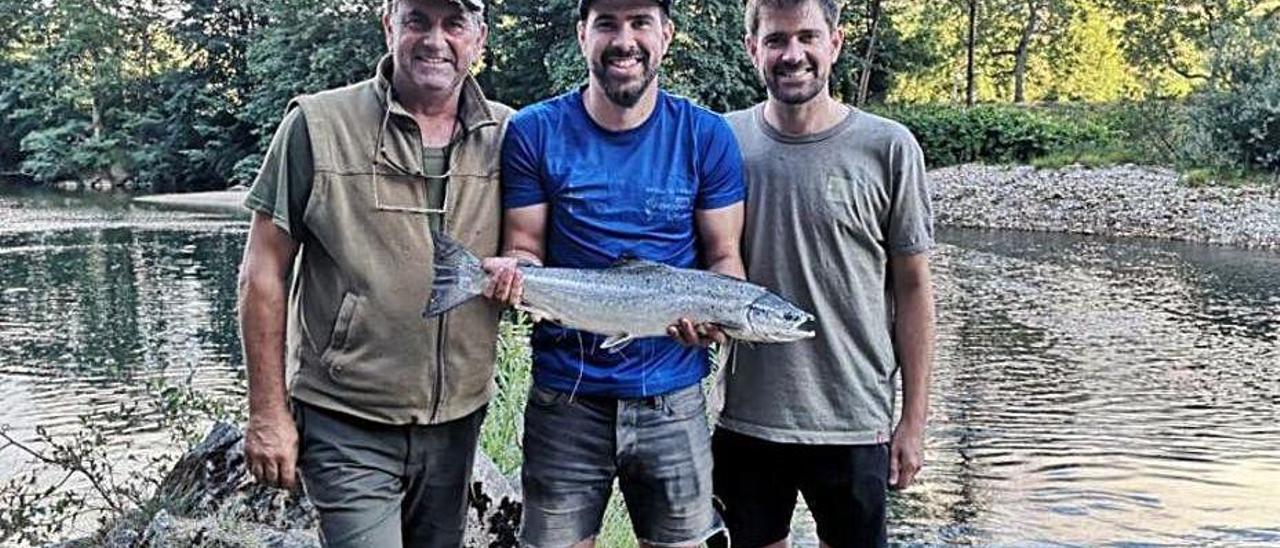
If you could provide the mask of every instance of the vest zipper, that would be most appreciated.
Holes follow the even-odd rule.
[[[448,314],[440,316],[436,342],[436,383],[434,389],[432,410],[429,421],[432,425],[436,423],[443,398],[445,367],[445,350]],[[454,204],[448,203],[454,194],[447,189],[444,194],[444,212],[440,216],[440,233],[450,234],[450,217],[448,213],[454,209]],[[446,155],[446,173],[450,173],[455,163],[455,157],[461,143],[468,135],[465,126],[462,134],[456,142],[451,138]],[[451,187],[451,181],[444,179],[444,184]],[[421,146],[419,148],[420,155],[423,154]],[[461,110],[456,115],[461,117]],[[458,117],[455,121],[461,121]],[[425,166],[425,162],[419,165]]]
[[[440,317],[437,333],[436,348],[436,369],[435,384],[433,394],[433,404],[429,424],[435,424],[440,410],[442,397],[443,398],[445,346],[447,322],[448,315],[446,314]]]

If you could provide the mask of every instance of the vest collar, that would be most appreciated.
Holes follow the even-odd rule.
[[[485,126],[498,124],[478,83],[472,75],[468,74],[462,81],[459,107],[460,123],[466,135]],[[380,102],[384,109],[389,109],[391,114],[407,117],[412,117],[394,96],[392,82],[392,76],[394,68],[392,56],[386,53],[379,61],[375,80]]]

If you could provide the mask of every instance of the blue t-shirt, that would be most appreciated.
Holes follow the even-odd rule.
[[[684,99],[660,91],[653,114],[640,127],[620,132],[604,130],[589,117],[579,90],[526,107],[511,118],[503,143],[502,172],[504,207],[510,209],[545,203],[549,206],[544,259],[548,267],[605,268],[627,258],[645,259],[685,268],[699,267],[699,250],[693,212],[722,208],[743,201],[746,194],[741,155],[731,130],[723,118]],[[684,347],[667,336],[637,339],[617,353],[598,348],[606,337],[541,322],[535,327],[532,339],[534,382],[539,386],[565,392],[626,398],[659,395],[695,384],[709,371],[706,349]]]

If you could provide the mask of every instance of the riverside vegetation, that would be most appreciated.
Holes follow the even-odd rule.
[[[1103,165],[1128,162],[1175,167],[1200,182],[1275,178],[1280,163],[1280,0],[970,0],[922,3],[903,0],[847,1],[841,24],[848,39],[831,85],[837,98],[902,120],[920,137],[933,167],[969,162]],[[377,19],[382,0],[51,0],[47,2],[0,1],[0,177],[34,184],[133,186],[166,191],[206,190],[251,181],[287,101],[294,96],[365,79],[384,47]],[[574,40],[574,1],[490,0],[490,41],[477,77],[490,96],[519,107],[580,84],[585,72]],[[743,108],[763,98],[741,45],[743,4],[737,0],[684,0],[674,15],[679,32],[664,69],[664,86],[719,111]]]

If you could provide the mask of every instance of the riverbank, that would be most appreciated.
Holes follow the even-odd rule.
[[[929,181],[938,226],[1072,233],[1107,236],[1163,239],[1258,249],[1280,250],[1280,185],[1259,185],[1231,187],[1187,185],[1176,171],[1164,168],[1128,165],[1094,168],[1076,166],[1056,169],[1039,169],[1028,166],[998,166],[970,164],[930,170]],[[247,190],[242,188],[223,191],[141,196],[134,201],[171,208],[245,214],[242,204]]]
[[[1128,165],[1100,168],[1070,167],[1058,169],[1038,169],[1027,166],[994,166],[969,164],[931,170],[929,177],[937,224],[943,226],[1057,232],[1184,241],[1258,249],[1280,250],[1280,185],[1227,187],[1186,185],[1178,173],[1170,169]]]
[[[248,210],[244,208],[243,203],[248,193],[248,189],[244,187],[235,187],[226,190],[202,192],[143,195],[134,198],[134,202],[190,211],[241,214],[248,215]]]

